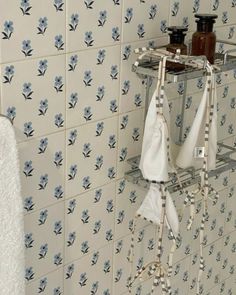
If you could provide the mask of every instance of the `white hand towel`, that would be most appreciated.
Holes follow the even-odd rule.
[[[139,168],[142,172],[144,178],[149,180],[158,182],[163,181],[168,181],[169,179],[168,172],[172,172],[173,170],[168,161],[167,146],[168,128],[170,119],[169,116],[169,106],[166,97],[163,102],[163,115],[157,114],[156,107],[156,101],[157,89],[154,93],[150,103],[146,119],[143,139],[142,150]]]
[[[23,206],[20,191],[20,181],[18,160],[15,136],[13,128],[8,118],[0,117],[0,294],[7,295],[25,295],[24,276],[24,237],[23,214]]]
[[[198,109],[197,113],[195,117],[190,131],[187,138],[182,146],[176,159],[176,164],[181,168],[186,168],[192,166],[196,168],[202,167],[203,163],[203,158],[198,158],[194,157],[195,149],[197,147],[205,147],[204,138],[205,128],[207,107],[209,96],[206,85],[203,96]],[[209,139],[208,162],[208,166],[209,170],[214,169],[216,164],[217,140],[217,96],[216,91],[215,74],[212,77],[212,98],[211,103],[213,103],[214,107],[212,121],[209,132]]]
[[[161,193],[157,184],[151,184],[148,192],[141,206],[140,207],[137,211],[137,215],[140,215],[141,217],[153,222],[155,224],[160,225],[161,212],[162,208],[162,204]],[[168,228],[172,229],[172,231],[175,237],[178,235],[179,231],[179,223],[177,213],[171,197],[168,191],[166,191],[166,216],[165,220],[168,227]]]

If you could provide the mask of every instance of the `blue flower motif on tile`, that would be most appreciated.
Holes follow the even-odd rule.
[[[105,94],[105,87],[103,86],[99,86],[97,90],[96,99],[96,101],[101,101],[103,98]]]
[[[55,121],[54,122],[57,127],[60,128],[64,126],[63,123],[64,125],[64,120],[61,113],[60,114],[56,114],[55,117]]]
[[[38,34],[40,34],[44,35],[45,31],[46,32],[48,25],[48,21],[47,17],[41,17],[38,21],[38,25],[37,30],[38,28]]]
[[[236,7],[236,0],[232,0],[232,6],[233,8]]]
[[[71,165],[70,170],[70,172],[68,176],[68,180],[73,180],[75,177],[77,173],[77,165]]]
[[[54,158],[54,163],[56,166],[57,167],[61,167],[62,165],[63,160],[62,151],[59,151],[55,153]]]
[[[97,252],[93,253],[92,260],[91,258],[91,263],[92,267],[94,265],[96,265],[100,255],[99,254],[98,250]]]
[[[76,237],[76,232],[75,231],[70,233],[69,234],[67,242],[67,247],[69,247],[73,245],[75,241]]]
[[[63,90],[63,86],[64,86],[62,78],[62,76],[56,76],[54,80],[54,88],[58,94],[58,92],[62,92]]]
[[[118,27],[114,27],[113,29],[112,27],[112,38],[115,42],[120,41],[119,37],[120,38],[119,28]]]
[[[113,211],[114,205],[113,204],[113,200],[108,200],[107,203],[106,210],[108,213],[112,213],[114,210]]]
[[[87,9],[93,9],[94,0],[84,0],[84,3]]]
[[[31,45],[31,41],[29,40],[24,40],[22,43],[22,50],[21,50],[25,57],[28,57],[32,56],[33,49],[32,49]]]
[[[94,42],[93,35],[92,31],[89,31],[85,32],[85,34],[84,41],[88,48],[89,47],[90,47],[94,45],[93,42]]]
[[[213,7],[213,11],[216,11],[218,9],[220,2],[220,0],[214,0]]]
[[[77,137],[77,130],[75,129],[71,131],[70,132],[70,133],[68,141],[68,143],[69,141],[68,146],[74,145],[76,141]]]
[[[110,110],[112,113],[116,113],[117,111],[118,105],[117,104],[117,100],[111,100],[110,103]]]
[[[99,282],[97,281],[93,283],[91,288],[90,293],[91,295],[95,295],[97,293],[99,286]]]
[[[134,142],[140,141],[139,140],[140,133],[139,128],[134,128],[133,131],[132,138]]]
[[[56,187],[55,186],[54,193],[54,197],[58,200],[62,198],[64,193],[61,185],[60,185]]]
[[[25,248],[28,248],[26,249],[31,248],[33,247],[33,245],[34,242],[33,235],[32,233],[29,233],[25,234]]]
[[[54,228],[53,232],[57,235],[63,234],[62,233],[62,228],[63,230],[62,226],[62,222],[60,219],[58,222],[57,220],[54,224]]]
[[[74,272],[74,264],[70,264],[67,268],[66,273],[66,279],[67,279],[71,278]]]
[[[62,35],[56,35],[54,39],[54,41],[55,39],[54,44],[58,51],[64,50],[63,45],[64,47],[64,43]]]
[[[104,129],[104,122],[98,122],[96,126],[96,136],[101,136],[102,133]]]
[[[67,210],[67,214],[72,214],[73,213],[76,206],[76,201],[77,200],[73,199],[69,201],[69,204]]]
[[[108,167],[108,174],[107,175],[109,179],[114,179],[115,177],[116,172],[115,174],[115,168],[114,167],[110,167],[109,169]]]
[[[110,76],[112,80],[116,80],[118,77],[118,66],[116,65],[112,65],[111,68]]]
[[[79,281],[79,285],[82,287],[86,286],[86,283],[88,279],[87,276],[86,272],[85,272],[81,274],[80,277]]]
[[[123,271],[121,270],[123,269],[119,269],[116,271],[115,278],[116,279],[114,279],[116,283],[119,282],[122,276]]]
[[[103,64],[106,54],[106,50],[105,49],[101,49],[98,51],[97,60],[97,65],[99,65]]]
[[[90,121],[91,120],[93,115],[91,109],[90,105],[89,107],[85,107],[84,110],[84,116],[83,116],[86,121]]]
[[[101,155],[99,156],[97,156],[95,166],[95,170],[100,170],[103,164],[103,156]]]
[[[110,149],[112,149],[116,147],[116,139],[115,135],[110,135],[109,138],[108,147],[109,145]]]
[[[69,24],[69,31],[75,31],[78,25],[79,21],[79,14],[77,13],[75,13],[71,15],[71,20]]]
[[[101,227],[101,220],[97,221],[96,221],[94,225],[93,232],[93,234],[96,234],[100,231]]]
[[[160,25],[160,29],[162,33],[166,33],[167,31],[168,26],[167,25],[167,20],[162,20]]]
[[[69,109],[74,109],[75,107],[78,102],[78,93],[72,93],[70,96],[69,101],[68,105],[69,103]]]
[[[129,91],[130,87],[130,81],[129,80],[125,80],[123,83],[122,91],[122,95],[127,95]]]
[[[120,0],[113,0],[114,5],[120,5]]]
[[[131,45],[126,45],[123,51],[123,60],[128,60],[130,56],[131,52]]]
[[[63,0],[54,0],[54,6],[57,12],[62,11],[63,11],[63,7],[64,3]]]
[[[110,291],[108,290],[110,289],[107,289],[103,291],[103,295],[111,295]],[[116,1],[116,2],[120,0],[114,0],[112,1]]]
[[[94,203],[98,203],[101,199],[102,195],[102,189],[99,189],[95,190],[95,192]]]
[[[228,12],[226,11],[225,10],[222,14],[222,23],[225,24],[228,22]]]
[[[144,24],[138,24],[137,33],[139,38],[144,38],[145,33]]]
[[[40,143],[38,149],[38,151],[39,149],[38,154],[43,154],[46,150],[48,146],[48,138],[42,138],[40,141]]]
[[[107,232],[106,230],[106,237],[105,238],[108,242],[113,240],[113,235],[112,230],[108,230]]]
[[[230,105],[231,109],[235,109],[236,107],[236,97],[232,97],[231,100]]]
[[[98,25],[99,27],[103,27],[106,22],[107,18],[107,11],[105,10],[101,11],[99,13]]]
[[[119,211],[117,219],[117,224],[121,224],[123,221],[125,216],[125,212],[126,211],[122,210],[120,211]]]
[[[149,19],[154,20],[157,13],[157,6],[158,5],[155,4],[151,5],[149,13]]]
[[[141,94],[139,93],[137,94],[135,94],[134,100],[134,104],[136,107],[140,107],[142,103],[142,101]]]
[[[186,28],[190,27],[189,26],[189,18],[187,17],[183,17],[183,19],[182,26]]]
[[[90,178],[91,177],[87,176],[83,178],[82,185],[85,190],[90,189],[91,183]]]
[[[235,26],[231,27],[229,29],[228,39],[232,39],[234,37],[235,31]]]
[[[6,66],[5,69],[5,75],[3,76],[4,80],[3,83],[8,83],[10,84],[14,76],[15,69],[13,65],[9,65],[11,66]]]
[[[4,30],[2,32],[3,36],[2,39],[9,40],[11,37],[14,31],[13,22],[11,21],[5,21],[4,26]]]
[[[48,62],[45,58],[44,60],[40,60],[39,62],[38,69],[38,76],[44,76],[47,70],[48,66]]]
[[[41,211],[40,212],[39,218],[38,222],[39,220],[39,225],[41,225],[45,224],[46,221],[48,216],[48,210],[46,209]]]
[[[33,176],[32,172],[34,171],[33,164],[32,166],[33,162],[31,160],[30,161],[26,161],[24,164],[24,168],[23,172],[26,177],[30,177]]]
[[[137,195],[135,190],[133,191],[131,191],[129,197],[130,203],[132,204],[136,203]]]
[[[26,268],[25,273],[25,279],[28,281],[30,281],[34,279],[34,276],[35,274],[33,270],[33,267],[28,267],[30,268]]]
[[[61,256],[63,255],[60,253],[56,254],[54,256],[54,264],[57,266],[62,265],[62,260],[63,260]]]
[[[175,1],[173,4],[173,6],[171,10],[172,16],[177,16],[179,10],[180,4],[179,2]]]
[[[40,179],[40,183],[38,184],[39,186],[39,190],[44,190],[46,187],[48,183],[48,174],[45,174],[41,176]]]
[[[86,70],[84,73],[84,77],[83,81],[86,87],[87,86],[91,86],[92,84],[91,83],[93,79],[91,75],[92,74],[90,70]]]
[[[48,281],[46,277],[44,277],[44,278],[40,280],[38,289],[38,293],[40,293],[44,292],[47,286]]]
[[[23,85],[23,89],[22,94],[26,100],[28,99],[32,99],[32,96],[33,92],[31,88],[32,84],[30,83],[24,83]]]
[[[110,272],[111,268],[111,264],[110,260],[108,260],[104,262],[103,270],[105,274],[106,272],[106,274]]]
[[[85,254],[89,252],[89,248],[88,241],[84,241],[85,242],[82,242],[81,247],[81,251],[84,255]]]
[[[120,126],[121,126],[120,129],[123,130],[126,128],[128,123],[129,117],[128,115],[124,115],[122,118],[122,120]]]
[[[9,118],[13,125],[14,120],[16,116],[16,109],[13,105],[13,107],[8,107],[6,112],[6,116]]]
[[[81,222],[82,220],[83,224],[87,224],[88,223],[90,218],[88,209],[84,210],[83,211],[81,217]]]
[[[41,259],[45,258],[48,252],[48,244],[47,243],[40,246],[39,256],[39,259]]]
[[[48,99],[43,99],[45,100],[41,100],[40,103],[39,107],[38,111],[39,109],[39,114],[38,114],[39,116],[43,115],[43,117],[46,113],[48,109]]]
[[[125,19],[125,23],[130,23],[132,19],[133,15],[133,8],[127,8],[126,10]]]
[[[91,148],[91,144],[89,143],[85,143],[83,147],[83,154],[85,158],[90,157],[92,149]]]
[[[128,151],[127,153],[127,147],[123,148],[122,148],[120,153],[119,160],[121,162],[125,161],[125,160],[127,156]]]
[[[25,16],[26,15],[30,15],[30,11],[32,7],[30,4],[30,1],[28,0],[22,0],[21,3],[20,10],[21,10],[23,15]]]
[[[54,288],[53,293],[53,295],[62,295],[61,288],[62,287],[56,287],[58,288]]]
[[[73,54],[70,58],[69,68],[68,71],[74,71],[77,65],[78,61],[78,56],[76,53],[74,56]]]
[[[25,197],[24,204],[24,209],[28,212],[32,211],[34,208],[35,204],[33,202],[33,197],[31,196],[26,198]]]

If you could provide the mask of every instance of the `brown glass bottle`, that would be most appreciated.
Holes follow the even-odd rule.
[[[168,29],[170,38],[170,42],[167,46],[166,48],[168,52],[176,53],[177,49],[180,49],[180,53],[184,55],[188,54],[187,53],[187,47],[184,43],[185,36],[188,29],[186,27],[176,26],[175,26],[168,27]],[[166,66],[168,70],[173,71],[180,71],[184,69],[185,67],[184,65],[177,63],[171,62],[167,62],[167,64]]]
[[[194,16],[198,19],[196,20],[197,26],[197,31],[193,34],[192,39],[192,55],[198,56],[201,55],[205,55],[210,63],[212,64],[214,63],[214,59],[216,43],[216,36],[214,32],[213,31],[213,26],[215,22],[215,20],[218,16],[217,15],[207,14],[197,14]]]

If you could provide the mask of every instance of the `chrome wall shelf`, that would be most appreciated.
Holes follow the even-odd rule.
[[[217,154],[217,162],[215,170],[210,171],[209,178],[214,177],[223,173],[227,171],[232,171],[236,169],[236,160],[231,157],[235,154],[236,156],[236,148],[220,143],[217,145],[226,151],[222,154]],[[142,174],[138,167],[139,166],[140,156],[138,156],[127,160],[131,167],[131,170],[125,173],[125,179],[132,183],[140,186],[144,188],[148,188],[151,182],[146,181],[142,176]],[[179,169],[178,171],[179,177],[183,187],[186,188],[195,184],[199,183],[200,179],[200,169],[196,170],[191,167],[187,169]],[[174,174],[170,176],[170,180],[167,184],[168,189],[170,193],[177,192],[180,188],[176,178]]]

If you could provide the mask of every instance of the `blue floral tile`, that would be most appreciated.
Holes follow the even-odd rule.
[[[10,62],[18,60],[26,60],[39,57],[60,54],[64,52],[66,44],[65,43],[65,0],[45,0],[43,5],[39,2],[35,0],[28,0],[15,2],[15,1],[10,0],[0,13],[1,24],[1,32],[2,36],[1,41],[1,62]],[[60,9],[57,8],[61,5]]]
[[[65,265],[64,270],[64,294],[91,294],[112,295],[112,276],[113,272],[112,257],[112,244],[98,249],[92,253],[82,258]]]
[[[65,196],[65,182],[64,178],[65,170],[65,131],[40,138],[19,144],[20,162],[20,174],[21,178],[22,194],[24,205],[24,209],[25,215],[41,208],[46,207],[52,204],[62,202]]]
[[[216,26],[219,26],[217,27],[228,25],[235,24],[235,14],[236,8],[235,1],[233,0],[220,1],[218,0],[212,0],[211,7],[211,13],[213,13],[218,15],[218,18],[216,22]]]
[[[2,76],[2,110],[10,119],[13,123],[16,129],[16,133],[18,142],[24,141],[47,134],[60,131],[65,128],[65,56],[57,56],[23,62],[14,63],[3,67]]]
[[[69,0],[67,6],[67,49],[69,52],[79,50],[91,48],[95,48],[103,46],[114,45],[119,44],[121,39],[121,9],[122,5],[121,0],[110,1],[110,0],[95,1],[87,0],[79,3],[75,0]]]
[[[116,115],[115,117],[83,125],[79,127],[67,130],[66,146],[66,155],[67,159],[66,170],[66,196],[69,198],[115,180],[117,171],[116,166],[117,136],[117,128],[118,118]]]
[[[66,224],[65,235],[66,239],[65,250],[65,261],[68,263],[85,255],[114,241],[114,225],[115,203],[115,183],[112,183],[80,195],[66,201],[66,205],[65,220]]]
[[[119,84],[120,68],[119,64],[120,54],[120,46],[111,46],[113,47],[95,49],[87,51],[79,52],[67,55],[67,86],[66,93],[67,115],[67,127],[71,127],[89,122],[95,121],[116,115],[119,111]]]
[[[48,274],[48,273],[40,278],[36,280],[35,280],[31,283],[27,284],[26,289],[26,295],[38,294],[53,295],[62,295],[63,293],[63,269],[61,266],[59,269],[52,272]]]
[[[25,279],[26,283],[31,283],[32,281],[41,277],[45,274],[61,268],[64,262],[63,244],[64,236],[64,206],[62,201],[60,203],[34,212],[25,216],[25,246],[26,260]],[[46,268],[47,272],[44,272]]]

